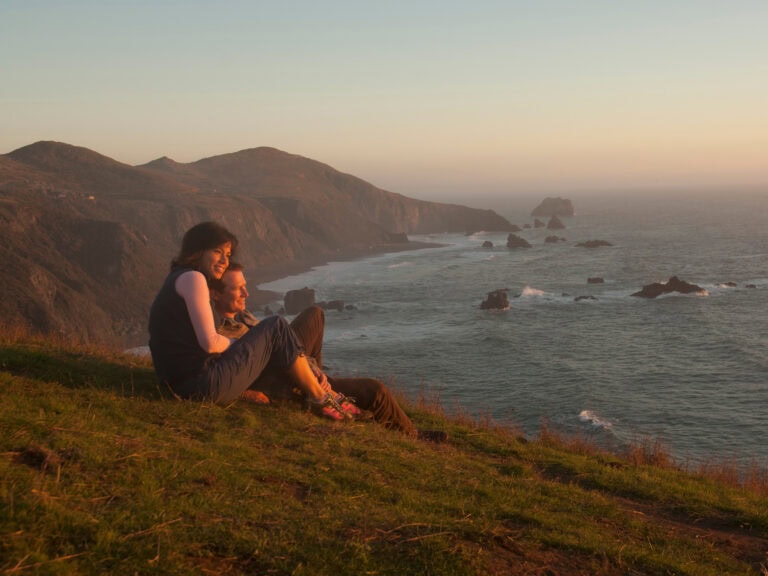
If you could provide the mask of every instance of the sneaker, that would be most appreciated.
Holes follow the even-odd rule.
[[[437,443],[441,443],[447,441],[448,437],[447,433],[443,431],[437,430],[418,430],[417,438],[421,440],[428,441]]]
[[[339,404],[330,394],[326,394],[322,400],[316,402],[308,399],[308,406],[311,412],[319,416],[325,417],[337,421],[343,421],[351,418],[343,409]]]
[[[362,412],[356,405],[353,399],[347,397],[340,393],[337,393],[335,399],[341,407],[344,412],[350,416],[350,418],[355,419],[361,416]]]

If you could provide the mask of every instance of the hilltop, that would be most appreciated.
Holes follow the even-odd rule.
[[[725,478],[721,468],[698,474],[677,469],[662,453],[643,446],[623,456],[602,453],[579,441],[566,441],[543,430],[539,438],[527,439],[508,429],[444,415],[426,399],[404,405],[417,426],[447,430],[449,440],[441,445],[415,440],[372,423],[339,424],[314,417],[293,405],[257,406],[241,402],[225,407],[174,400],[158,387],[149,361],[92,348],[75,347],[51,340],[17,340],[0,334],[0,385],[3,391],[0,420],[0,570],[4,574],[287,574],[578,575],[606,576],[681,574],[708,576],[766,574],[768,539],[768,503],[764,482],[750,485]]]
[[[196,222],[209,219],[221,222],[237,234],[241,242],[240,260],[247,266],[252,283],[263,282],[328,261],[408,247],[407,234],[509,229],[511,223],[492,211],[417,200],[385,190],[314,160],[263,146],[183,164],[164,157],[141,166],[128,166],[89,149],[45,140],[0,156],[0,253],[5,257],[4,296],[0,303],[0,316],[7,325],[23,326],[41,333],[64,333],[88,341],[143,342],[149,305],[178,249],[183,233]]]

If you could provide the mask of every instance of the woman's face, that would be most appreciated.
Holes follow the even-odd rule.
[[[213,249],[204,251],[200,262],[199,269],[202,273],[210,278],[220,279],[223,274],[229,265],[229,261],[231,256],[231,243],[227,242]]]

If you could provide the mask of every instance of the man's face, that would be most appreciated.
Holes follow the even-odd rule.
[[[221,278],[224,288],[221,292],[212,291],[211,294],[215,306],[218,312],[227,317],[232,317],[237,313],[245,310],[248,294],[246,287],[246,282],[242,270],[232,271],[227,270]]]

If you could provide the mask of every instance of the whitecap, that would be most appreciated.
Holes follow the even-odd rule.
[[[388,265],[387,268],[391,269],[395,269],[404,267],[413,266],[414,264],[413,262],[409,261],[403,261],[405,262],[401,262]]]
[[[546,293],[542,290],[536,289],[529,286],[525,286],[520,295],[522,297],[538,296],[542,296]]]
[[[612,430],[613,424],[609,421],[604,419],[600,416],[594,412],[590,410],[582,410],[579,415],[579,420],[590,425],[595,428],[599,428],[607,430]]]

